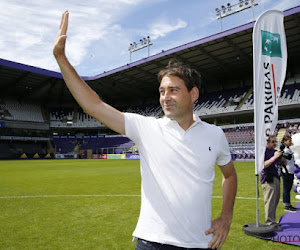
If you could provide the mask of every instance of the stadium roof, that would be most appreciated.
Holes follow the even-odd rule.
[[[111,103],[122,100],[130,100],[154,98],[158,98],[158,83],[156,77],[159,70],[166,66],[169,60],[174,57],[181,58],[196,68],[202,75],[204,79],[204,88],[208,89],[212,86],[223,85],[230,81],[248,78],[252,79],[252,33],[255,22],[251,22],[229,30],[201,39],[183,45],[134,62],[98,75],[89,77],[83,77],[94,90],[105,100]],[[64,82],[60,73],[18,63],[0,59],[0,97],[12,96],[16,97],[20,100],[38,100],[47,105],[54,102],[62,105],[67,102],[73,100]],[[286,32],[288,51],[288,59],[295,58],[300,56],[300,5],[291,9],[284,11],[284,23]]]

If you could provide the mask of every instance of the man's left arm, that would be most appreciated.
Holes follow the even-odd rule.
[[[223,176],[223,180],[222,184],[223,188],[223,204],[221,213],[219,218],[215,219],[212,223],[211,228],[206,231],[207,235],[212,233],[213,237],[209,244],[208,248],[217,249],[221,249],[225,241],[229,231],[233,215],[233,210],[235,198],[237,190],[237,178],[234,166],[231,159],[230,162],[223,166],[220,166],[221,171]]]

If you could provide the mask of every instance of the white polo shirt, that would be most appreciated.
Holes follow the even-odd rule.
[[[286,159],[286,167],[288,171],[289,174],[294,174],[294,166],[295,164],[294,155],[292,155],[292,156],[291,160]],[[286,147],[285,146],[284,153],[292,154],[294,154],[293,153],[291,149]]]
[[[194,123],[185,132],[177,122],[166,117],[159,119],[151,117],[145,117],[137,114],[125,113],[125,124],[126,136],[135,142],[139,150],[142,182],[141,189],[141,207],[139,219],[133,236],[149,241],[189,248],[207,248],[212,235],[205,236],[205,231],[211,227],[211,201],[213,185],[215,174],[215,163],[221,166],[226,165],[231,159],[228,143],[222,129],[202,121],[194,114]]]

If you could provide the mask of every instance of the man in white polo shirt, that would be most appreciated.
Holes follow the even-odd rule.
[[[223,132],[220,128],[201,121],[193,112],[194,103],[199,97],[200,76],[197,71],[180,62],[172,62],[158,74],[160,98],[160,102],[165,114],[165,118],[157,119],[118,111],[102,101],[99,97],[78,75],[67,59],[65,53],[65,44],[69,13],[65,12],[62,17],[61,25],[53,51],[65,81],[72,94],[84,111],[92,116],[113,130],[130,138],[136,143],[139,149],[141,158],[142,198],[140,216],[133,236],[139,239],[136,246],[136,250],[153,249],[201,249],[205,248],[220,249],[224,243],[230,228],[237,185],[236,173],[231,159],[227,141]],[[211,222],[211,203],[215,162],[219,165],[223,175],[223,204],[220,217]]]

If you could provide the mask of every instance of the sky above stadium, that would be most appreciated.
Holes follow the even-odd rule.
[[[150,56],[159,53],[163,50],[167,50],[220,32],[220,24],[216,17],[215,8],[219,8],[227,3],[236,4],[238,0],[233,1],[213,0],[94,0],[83,1],[79,0],[43,0],[39,1],[33,0],[0,0],[0,58],[47,69],[55,71],[60,71],[52,54],[52,49],[59,25],[62,12],[67,9],[70,13],[67,46],[66,52],[69,59],[81,76],[91,76],[128,64],[130,59],[128,49],[130,43],[137,42],[144,37],[150,36],[153,44],[150,48]],[[285,10],[300,5],[300,0],[255,0],[259,5],[254,8],[255,19],[266,10],[272,9]],[[250,9],[228,17],[223,20],[223,31],[252,21],[252,13]],[[147,57],[147,49],[132,53],[132,62]]]

